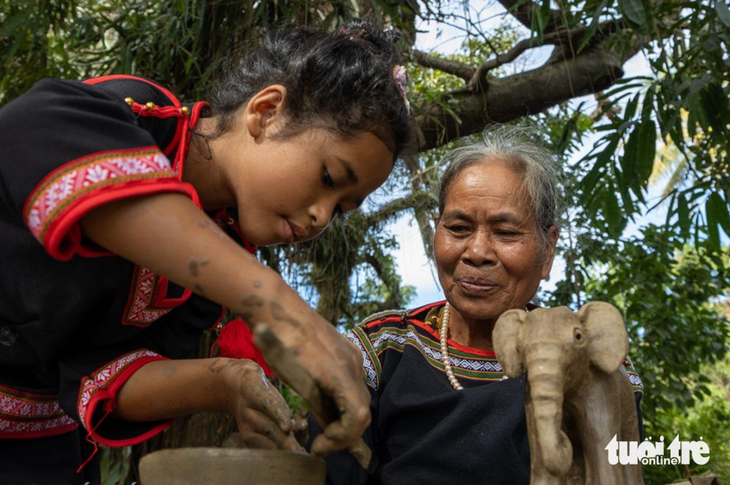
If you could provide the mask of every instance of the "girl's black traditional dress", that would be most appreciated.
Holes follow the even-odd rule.
[[[484,485],[528,485],[530,481],[530,458],[524,405],[524,377],[507,380],[493,352],[469,348],[448,340],[449,355],[455,375],[464,389],[455,391],[446,377],[440,349],[440,324],[445,302],[438,302],[408,311],[392,311],[374,315],[349,332],[348,337],[362,352],[364,376],[371,393],[372,422],[363,438],[374,452],[369,470],[363,470],[347,452],[327,456],[327,484],[334,485],[414,485],[428,484],[451,485],[477,484]],[[628,359],[624,364],[634,388],[638,408],[643,386]],[[314,420],[310,418],[310,442],[321,430]]]
[[[201,333],[219,322],[223,308],[83,239],[78,221],[91,210],[111,202],[142,195],[172,192],[184,194],[200,205],[194,187],[182,181],[183,164],[193,130],[205,103],[183,106],[169,91],[145,79],[128,76],[111,76],[83,82],[44,80],[0,111],[0,484],[37,484],[98,483],[98,463],[83,464],[92,458],[97,443],[112,446],[134,445],[164,430],[171,422],[122,423],[107,415],[114,409],[116,392],[137,369],[153,360],[187,358],[196,347]],[[224,226],[229,217],[223,212],[214,218]]]

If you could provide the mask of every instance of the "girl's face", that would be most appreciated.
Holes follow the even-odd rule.
[[[283,139],[265,138],[237,160],[237,169],[231,173],[232,188],[238,208],[239,222],[245,236],[254,244],[265,245],[306,241],[319,235],[337,215],[358,208],[367,196],[385,182],[393,167],[393,156],[384,143],[372,133],[364,132],[345,139],[325,129],[312,128],[296,136]]]
[[[205,209],[209,210],[225,207],[237,207],[242,232],[250,242],[261,246],[305,241],[314,238],[322,232],[336,215],[358,208],[366,197],[384,183],[393,169],[394,156],[384,142],[372,133],[364,132],[344,138],[327,129],[312,127],[297,135],[286,137],[276,136],[288,125],[284,109],[287,93],[283,86],[273,85],[256,94],[237,114],[231,130],[208,142],[213,163],[202,162],[186,169]],[[202,119],[201,132],[211,132],[216,119]]]

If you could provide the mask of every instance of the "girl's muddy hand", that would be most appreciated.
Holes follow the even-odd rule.
[[[274,449],[281,449],[293,451],[305,451],[294,436],[292,413],[284,399],[266,377],[262,369],[254,361],[230,359],[222,369],[228,389],[228,407],[236,420],[241,442],[249,448]]]

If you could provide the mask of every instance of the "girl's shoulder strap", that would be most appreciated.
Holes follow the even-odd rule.
[[[181,174],[190,138],[190,131],[195,125],[205,103],[195,103],[188,106],[182,105],[178,99],[171,91],[152,80],[138,76],[119,74],[87,79],[82,83],[102,90],[109,96],[127,104],[136,116],[138,125],[150,132],[159,146],[163,149],[163,153],[173,161],[173,167],[176,172]]]
[[[125,99],[129,99],[133,102],[142,104],[153,103],[157,106],[164,107],[172,106],[181,109],[182,105],[176,96],[168,89],[156,82],[140,76],[117,74],[87,79],[82,82],[88,85],[95,85],[116,96]]]

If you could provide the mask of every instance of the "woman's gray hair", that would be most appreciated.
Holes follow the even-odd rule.
[[[557,224],[561,209],[559,202],[560,198],[559,187],[562,177],[562,171],[557,157],[547,149],[533,141],[535,137],[535,130],[530,128],[516,127],[508,125],[498,125],[485,130],[477,141],[450,151],[442,161],[449,164],[440,181],[438,199],[439,214],[443,214],[446,197],[453,183],[460,173],[469,167],[485,161],[497,161],[505,164],[517,172],[521,176],[525,193],[529,198],[543,240],[547,240],[548,232],[551,226]]]

